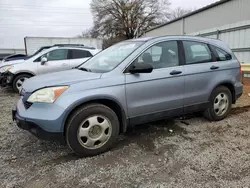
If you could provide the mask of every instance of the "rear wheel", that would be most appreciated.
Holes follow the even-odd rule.
[[[231,92],[227,87],[221,86],[220,86],[213,91],[210,98],[210,103],[208,108],[204,113],[204,115],[208,120],[213,121],[219,121],[223,119],[230,113],[232,104],[232,96]]]
[[[15,78],[14,79],[12,85],[13,91],[17,93],[19,93],[25,80],[30,79],[28,78],[32,77],[31,75],[27,74],[23,74],[19,75]]]
[[[110,149],[114,144],[119,134],[119,121],[117,116],[114,111],[106,106],[99,104],[90,104],[79,109],[74,112],[71,116],[68,122],[66,130],[66,140],[68,145],[71,149],[73,151],[77,154],[81,156],[90,156],[97,155]]]

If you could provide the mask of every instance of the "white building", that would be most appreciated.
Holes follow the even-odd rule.
[[[12,48],[14,49],[10,48],[0,48],[0,62],[1,60],[1,59],[9,55],[14,54],[25,54],[25,49],[16,49]]]
[[[146,32],[144,36],[151,36],[174,35],[198,35],[206,37],[216,38],[224,41],[229,44],[229,45],[235,53],[239,60],[244,63],[250,63],[250,0],[222,0],[202,8],[176,19],[152,29]]]

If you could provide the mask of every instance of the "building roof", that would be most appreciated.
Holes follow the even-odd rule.
[[[216,2],[201,8],[191,12],[180,17],[172,20],[160,25],[153,28],[147,31],[148,32],[154,30],[158,28],[160,28],[167,25],[182,19],[196,14],[198,13],[214,7],[225,3],[233,0],[221,0],[217,2]]]

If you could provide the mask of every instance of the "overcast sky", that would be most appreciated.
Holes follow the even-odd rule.
[[[73,37],[79,34],[84,30],[92,26],[92,17],[89,4],[90,4],[91,0],[0,0],[0,48],[24,48],[23,38],[26,36],[69,37]],[[171,8],[181,7],[186,8],[201,8],[218,0],[171,0],[172,3]]]

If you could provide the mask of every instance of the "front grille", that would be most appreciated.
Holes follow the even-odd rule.
[[[33,103],[31,103],[27,101],[23,103],[25,104],[24,105],[26,109],[30,108],[31,107]]]
[[[24,89],[22,89],[20,93],[23,103],[25,108],[27,109],[31,107],[33,103],[27,101],[29,97],[31,94],[32,93],[26,93]]]

